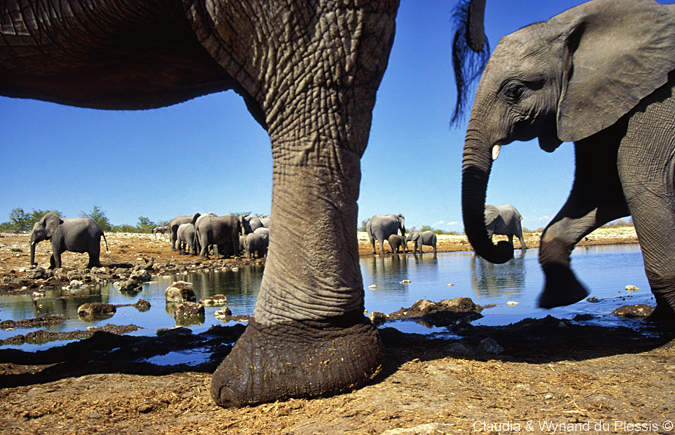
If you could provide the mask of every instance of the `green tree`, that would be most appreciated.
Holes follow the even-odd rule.
[[[147,233],[151,233],[152,229],[152,228],[156,226],[156,224],[146,217],[140,216],[138,219],[137,229],[138,227],[139,231],[140,232]]]
[[[104,211],[98,206],[94,205],[92,211],[88,214],[84,212],[81,212],[81,216],[90,218],[95,221],[104,232],[109,232],[112,228],[112,226]]]
[[[11,231],[16,233],[28,231],[28,230],[33,227],[29,227],[30,215],[25,212],[22,208],[13,208],[9,215],[9,219]]]
[[[359,227],[358,226],[357,231],[362,232],[366,232],[366,228],[367,224],[368,223],[370,219],[363,219]]]

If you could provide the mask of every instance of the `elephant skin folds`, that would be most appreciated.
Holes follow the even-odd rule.
[[[264,327],[253,319],[228,356],[213,374],[211,385],[211,396],[217,404],[224,407],[238,407],[294,398],[329,396],[361,387],[378,374],[383,363],[384,348],[376,328],[362,315],[346,315],[330,324],[307,321],[303,322],[296,321]],[[339,325],[340,319],[353,318],[350,326]]]

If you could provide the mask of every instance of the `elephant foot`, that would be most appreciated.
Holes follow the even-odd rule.
[[[647,275],[651,288],[656,300],[657,305],[651,315],[647,317],[647,321],[660,323],[671,326],[675,326],[675,278],[661,276],[647,271]]]
[[[270,326],[264,326],[252,320],[229,354],[223,361],[213,375],[211,385],[211,396],[217,404],[224,407],[238,407],[294,398],[303,398],[328,396],[344,392],[364,385],[380,372],[384,356],[384,350],[377,329],[360,313],[353,313],[326,322],[296,321]]]
[[[544,308],[552,308],[569,305],[573,304],[582,300],[588,296],[588,292],[580,282],[576,278],[574,274],[568,267],[558,264],[550,264],[543,267],[545,276],[545,287],[539,299],[539,307]]]

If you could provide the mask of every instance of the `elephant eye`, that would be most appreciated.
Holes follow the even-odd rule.
[[[504,84],[502,88],[502,92],[508,99],[516,101],[521,97],[525,87],[523,83],[514,81],[511,81]]]

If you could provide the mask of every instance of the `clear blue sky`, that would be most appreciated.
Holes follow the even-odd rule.
[[[246,211],[261,214],[270,214],[272,165],[269,137],[249,114],[240,98],[232,91],[203,97],[163,109],[147,111],[116,112],[74,108],[30,100],[0,98],[0,147],[1,153],[0,190],[0,222],[8,221],[12,208],[60,210],[66,217],[76,217],[98,205],[113,224],[137,224],[139,215],[158,221],[196,212],[214,212],[218,214]],[[404,213],[407,227],[429,225],[443,230],[462,231],[460,200],[461,160],[466,121],[458,129],[448,127],[455,98],[453,73],[450,65],[452,1],[402,0],[397,21],[397,31],[389,65],[378,94],[369,145],[362,160],[362,179],[358,223],[374,214]],[[544,227],[566,200],[573,180],[573,144],[567,143],[550,155],[540,150],[536,142],[514,143],[504,148],[493,168],[487,199],[491,204],[512,203],[524,217],[524,226],[531,229]],[[525,2],[487,0],[486,29],[493,49],[501,37],[533,22],[544,20],[583,1],[571,0]]]

